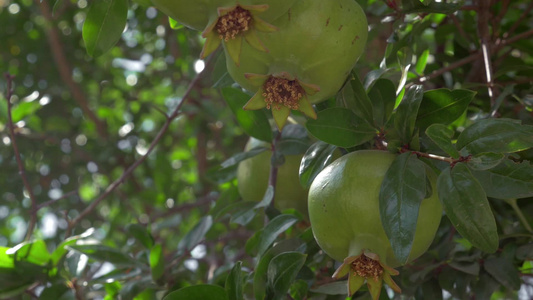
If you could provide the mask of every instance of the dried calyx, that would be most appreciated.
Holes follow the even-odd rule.
[[[236,6],[235,9],[229,12],[225,15],[219,18],[216,24],[216,31],[218,32],[220,40],[228,41],[235,38],[239,33],[249,30],[252,19],[252,15],[249,11],[244,9],[240,6]]]
[[[370,252],[364,252],[359,255],[346,258],[341,266],[336,271],[333,275],[333,278],[338,279],[348,274],[348,293],[351,297],[366,281],[370,294],[374,300],[379,299],[380,294],[384,280],[394,291],[399,293],[402,291],[397,284],[392,280],[391,275],[394,276],[399,274],[399,272],[382,263],[378,255]]]
[[[311,118],[316,119],[316,113],[313,108],[308,99],[308,95],[312,95],[320,90],[318,86],[304,83],[285,72],[277,74],[269,75],[245,74],[246,78],[254,85],[259,87],[258,91],[246,104],[243,108],[246,110],[255,110],[265,108],[272,110],[273,117],[280,131],[284,126],[291,110],[298,110]]]

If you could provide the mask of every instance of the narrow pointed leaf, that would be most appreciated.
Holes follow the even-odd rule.
[[[440,199],[443,204],[446,214],[459,233],[476,247],[484,251],[491,253],[497,251],[499,240],[495,220],[484,190],[477,180],[472,176],[465,163],[458,163],[452,170],[448,168],[443,171],[438,178],[437,184],[438,194]]]
[[[119,40],[126,25],[128,6],[127,0],[110,0],[108,1],[94,1],[91,6],[88,13],[83,26],[82,33],[86,48],[88,54],[93,57],[98,57],[112,48]]]
[[[393,111],[396,99],[395,88],[394,84],[390,80],[386,79],[378,79],[374,84],[368,93],[368,96],[372,104],[372,108],[374,124],[379,127],[383,127],[389,119]]]
[[[416,116],[418,112],[420,104],[422,100],[423,96],[423,88],[419,85],[415,85],[408,89],[404,97],[394,113],[392,118],[394,130],[398,133],[398,136],[403,144],[409,144],[415,133],[415,126]]]
[[[229,274],[226,279],[225,285],[225,289],[228,295],[228,300],[243,300],[243,284],[241,268],[242,268],[242,262],[238,261],[234,266]]]
[[[391,165],[384,178],[379,195],[379,201],[380,215],[384,229],[390,241],[394,254],[400,263],[405,263],[409,257],[414,238],[420,205],[426,194],[426,172],[424,163],[411,153],[407,152],[398,156]]]
[[[299,172],[300,176],[300,183],[305,187],[309,187],[314,179],[327,165],[333,161],[334,156],[333,154],[337,147],[320,141],[311,146],[304,155],[301,161]]]

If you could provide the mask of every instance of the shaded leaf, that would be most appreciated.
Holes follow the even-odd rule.
[[[123,266],[132,266],[137,263],[134,259],[127,254],[123,252],[118,249],[103,245],[99,244],[90,244],[86,245],[71,245],[67,247],[73,250],[84,254],[93,259],[101,261],[106,261],[116,265]]]
[[[403,144],[409,144],[415,132],[415,123],[417,114],[423,95],[423,90],[422,86],[418,85],[414,85],[408,89],[405,96],[402,101],[398,106],[392,117],[391,121],[393,121],[394,130],[398,132],[398,136]]]
[[[427,128],[425,132],[428,137],[441,149],[454,158],[459,158],[460,154],[452,143],[452,139],[454,134],[453,130],[442,124],[433,124]]]
[[[426,175],[425,164],[421,161],[413,153],[407,152],[398,156],[393,162],[386,173],[380,189],[379,198],[379,207],[381,220],[385,231],[390,241],[394,254],[400,263],[404,264],[409,257],[414,238],[420,205],[426,194]]]
[[[477,170],[487,170],[495,167],[502,162],[505,157],[505,155],[501,153],[497,153],[485,152],[472,156],[468,162],[468,166],[472,169]]]
[[[289,228],[299,220],[293,215],[283,215],[283,214],[276,217],[269,222],[265,227],[260,241],[258,245],[258,256],[264,255],[264,253],[276,239],[279,235]]]
[[[148,231],[146,227],[139,224],[128,224],[130,225],[126,226],[126,231],[136,239],[145,247],[148,249],[152,247],[154,243],[153,239],[151,235]]]
[[[336,281],[334,282],[328,283],[311,289],[312,292],[317,293],[329,295],[346,295],[347,291],[347,281]]]
[[[112,48],[120,38],[126,25],[128,6],[127,0],[110,0],[106,1],[95,1],[92,3],[84,23],[82,33],[86,48],[88,54],[93,57],[98,57]]]
[[[227,293],[229,300],[239,300],[243,299],[243,287],[241,275],[242,262],[238,261],[234,266],[229,274],[226,279],[225,285],[225,289]]]
[[[462,115],[466,110],[468,106],[473,99],[476,93],[470,90],[460,90],[436,89],[424,93],[424,96],[421,103],[416,122],[417,126],[422,130],[423,130],[433,124],[450,124]]]
[[[506,119],[486,119],[480,120],[466,128],[459,136],[457,140],[457,149],[465,149],[472,154],[477,154],[489,151],[496,153],[510,153],[528,149],[533,147],[533,126],[527,125],[521,125],[518,120]]]
[[[521,283],[519,272],[512,262],[503,257],[492,257],[484,260],[484,269],[500,283],[504,286],[509,287],[514,290],[520,289]]]
[[[371,88],[368,93],[368,97],[370,98],[372,105],[373,119],[373,123],[371,119],[370,122],[380,128],[386,124],[390,117],[394,108],[396,99],[395,87],[391,80],[385,79],[378,79]]]
[[[152,277],[154,281],[156,281],[160,278],[161,278],[164,272],[165,262],[165,260],[162,252],[162,248],[160,244],[156,244],[150,249],[149,260],[151,271]]]
[[[330,144],[342,147],[351,147],[359,145],[372,139],[376,133],[375,129],[365,121],[356,115],[350,110],[343,108],[331,108],[319,112],[317,120],[309,120],[306,125],[307,128],[312,135],[321,140]]]
[[[363,86],[359,78],[355,72],[352,72],[353,79],[349,82],[353,92],[353,101],[347,102],[346,107],[352,110],[356,114],[370,124],[374,124],[373,117],[373,112],[372,103]]]
[[[163,298],[163,300],[190,300],[194,299],[211,300],[229,300],[228,296],[224,288],[215,285],[205,284],[201,284],[199,285],[189,286],[170,293]]]
[[[438,178],[437,183],[438,194],[440,199],[443,204],[446,214],[459,233],[476,247],[484,251],[491,253],[497,250],[499,241],[495,220],[485,193],[482,187],[479,183],[472,175],[464,163],[459,163],[452,169],[448,168],[443,171]]]
[[[251,97],[238,89],[226,87],[222,89],[222,93],[223,97],[236,117],[237,121],[243,129],[247,135],[251,136],[270,143],[272,140],[272,133],[270,125],[266,116],[263,110],[244,110],[243,107]]]
[[[274,296],[283,296],[279,299],[284,299],[286,294],[299,271],[301,269],[305,262],[307,255],[297,252],[286,252],[273,257],[268,266],[267,276],[268,280],[267,295],[269,294]]]
[[[450,3],[430,1],[427,5],[419,1],[421,0],[402,0],[403,13],[431,13],[450,14],[460,9],[461,5],[460,3]]]
[[[516,163],[507,159],[492,169],[479,171],[474,169],[472,173],[480,183],[488,196],[493,198],[504,199],[533,197],[533,167],[529,162],[525,161],[521,163]]]
[[[208,215],[203,217],[185,236],[178,244],[178,249],[181,251],[190,251],[204,239],[205,235],[209,230],[213,224],[212,216]]]

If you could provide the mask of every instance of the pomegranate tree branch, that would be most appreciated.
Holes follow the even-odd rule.
[[[88,100],[79,85],[72,79],[72,69],[67,60],[67,56],[63,48],[58,31],[52,24],[53,22],[53,18],[48,1],[35,0],[36,4],[39,5],[42,14],[45,20],[45,30],[49,45],[62,80],[70,90],[74,99],[84,113],[95,125],[98,133],[102,138],[106,138],[108,135],[106,123],[98,118],[94,112],[90,109]]]
[[[518,19],[511,27],[508,32],[507,32],[504,34],[504,38],[506,38],[509,36],[511,36],[521,23],[533,9],[533,2],[531,2],[527,7],[522,14]]]
[[[274,191],[270,205],[272,207],[274,207],[274,199],[276,191],[277,178],[278,170],[278,166],[272,164],[272,159],[270,163],[271,165],[268,184],[273,187]],[[278,132],[275,138],[272,143],[271,147],[272,155],[276,155],[276,148],[277,144],[281,138],[281,131],[278,131]]]
[[[9,132],[15,156],[19,171],[19,175],[21,176],[24,186],[28,193],[31,202],[30,219],[25,237],[25,241],[29,241],[33,232],[35,225],[37,221],[37,202],[33,192],[33,190],[26,176],[24,165],[16,141],[13,121],[12,118],[12,108],[11,99],[13,95],[12,92],[12,85],[14,76],[5,73],[5,77],[7,82],[7,112]]]
[[[171,123],[179,114],[181,107],[188,99],[192,90],[200,80],[213,59],[214,55],[211,55],[206,63],[206,67],[203,72],[197,74],[191,82],[188,87],[181,100],[172,113],[167,118],[165,122],[150,145],[146,153],[136,161],[117,179],[108,186],[102,194],[92,201],[90,205],[83,210],[77,217],[70,221],[66,231],[66,236],[70,236],[73,227],[94,210],[100,203],[103,200],[110,194],[128,178],[138,166],[142,164],[155,148],[158,143],[167,131]]]

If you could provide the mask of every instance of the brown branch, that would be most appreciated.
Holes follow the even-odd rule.
[[[478,12],[478,34],[481,41],[481,49],[483,56],[483,63],[485,71],[485,80],[487,84],[488,93],[491,102],[491,106],[493,106],[495,102],[495,94],[492,77],[493,77],[493,73],[491,55],[491,42],[489,26],[490,12],[490,3],[484,0],[478,0],[479,11]]]
[[[15,137],[14,126],[12,118],[12,108],[11,99],[13,95],[12,92],[12,85],[14,76],[5,73],[5,77],[7,82],[7,101],[8,123],[10,137],[19,171],[19,175],[21,176],[24,186],[27,191],[31,201],[30,220],[28,224],[28,227],[25,238],[25,241],[29,241],[32,235],[35,225],[37,221],[37,202],[35,197],[31,186],[26,176],[24,165],[19,150]]]
[[[95,125],[98,133],[102,138],[106,138],[108,135],[106,123],[98,118],[94,112],[90,109],[88,100],[79,85],[72,79],[72,69],[69,64],[59,36],[58,30],[53,25],[53,18],[48,1],[35,0],[35,3],[39,5],[42,14],[45,20],[45,30],[49,45],[62,81],[66,84],[72,94],[73,97],[84,113]]]
[[[51,205],[56,202],[74,195],[78,195],[78,190],[74,190],[67,193],[56,199],[53,199],[39,204],[36,208],[37,211],[45,207],[47,207]]]
[[[69,222],[66,232],[66,236],[70,236],[73,227],[85,217],[91,213],[100,203],[104,199],[110,194],[128,178],[138,166],[142,164],[155,148],[156,146],[168,129],[171,123],[179,114],[181,107],[188,99],[192,90],[205,73],[206,67],[203,72],[197,74],[189,85],[180,102],[176,107],[170,116],[168,116],[165,122],[150,145],[146,153],[136,161],[117,179],[108,186],[103,193],[99,196],[73,220]],[[209,65],[213,59],[214,55],[211,55],[205,65]]]
[[[508,32],[507,32],[502,36],[505,38],[507,38],[509,36],[511,36],[521,23],[533,9],[533,2],[531,2],[518,19],[511,27]]]

